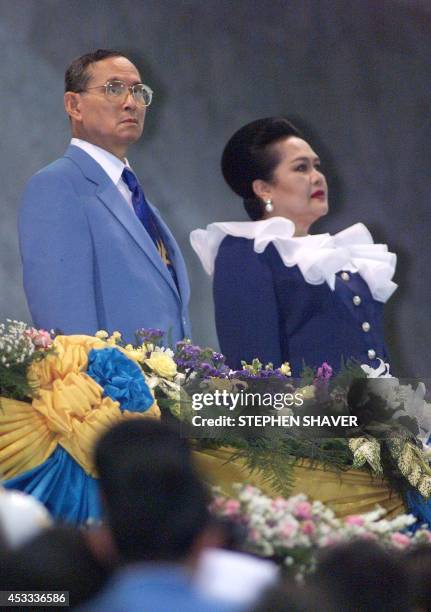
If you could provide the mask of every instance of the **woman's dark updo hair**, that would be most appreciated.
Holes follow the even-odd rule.
[[[277,117],[271,117],[254,121],[239,129],[230,139],[224,149],[221,162],[222,172],[227,183],[233,191],[243,198],[245,210],[252,220],[258,220],[262,218],[264,210],[262,200],[255,195],[252,185],[254,180],[259,179],[269,182],[272,180],[273,173],[280,160],[279,155],[272,145],[291,136],[302,137],[299,131],[286,119]]]

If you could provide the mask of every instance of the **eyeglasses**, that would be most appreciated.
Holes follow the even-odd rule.
[[[119,80],[108,81],[108,82],[101,86],[87,87],[84,91],[95,89],[105,89],[105,96],[112,101],[121,101],[125,99],[129,92],[131,93],[136,103],[146,107],[150,106],[152,100],[153,92],[146,84],[139,83],[129,86],[124,82]]]

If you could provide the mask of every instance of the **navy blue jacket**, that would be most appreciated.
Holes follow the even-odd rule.
[[[379,366],[378,357],[388,360],[383,338],[383,304],[373,299],[367,285],[358,273],[340,272],[336,275],[335,292],[327,284],[313,285],[306,282],[297,266],[286,267],[272,243],[260,255],[253,250],[253,240],[226,236],[220,246],[215,263],[214,280],[214,293],[216,326],[221,350],[227,358],[227,363],[234,369],[240,368],[241,360],[249,362],[256,357],[263,363],[272,362],[275,367],[286,361],[290,363],[293,375],[298,376],[305,365],[315,367],[326,361],[335,371],[339,370],[342,359],[354,358],[361,363],[375,367]]]

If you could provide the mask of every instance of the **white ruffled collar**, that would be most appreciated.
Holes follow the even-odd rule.
[[[285,266],[290,267],[297,265],[306,281],[311,284],[316,285],[325,282],[334,290],[336,273],[342,270],[359,273],[368,285],[373,298],[381,302],[386,302],[398,286],[392,280],[396,265],[396,254],[389,252],[386,244],[374,244],[371,234],[363,223],[357,223],[334,235],[326,234],[311,235],[303,237],[294,237],[295,227],[291,220],[280,217],[273,217],[266,220],[250,222],[223,222],[209,224],[206,230],[196,229],[190,233],[190,243],[199,257],[206,272],[211,276],[214,271],[214,264],[220,244],[226,235],[254,240],[254,251],[261,254],[270,242],[274,244]]]

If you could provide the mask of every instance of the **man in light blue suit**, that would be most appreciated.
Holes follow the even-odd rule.
[[[24,275],[24,285],[29,307],[35,326],[48,329],[55,328],[65,333],[81,333],[94,334],[97,330],[120,331],[126,340],[133,341],[135,331],[141,327],[163,329],[172,343],[190,335],[189,319],[187,307],[190,293],[185,264],[177,243],[156,209],[147,202],[141,187],[126,158],[127,147],[139,139],[143,130],[146,109],[152,98],[152,90],[142,82],[136,67],[119,52],[99,50],[74,60],[66,72],[65,108],[71,121],[72,141],[64,156],[43,169],[32,177],[26,187],[19,216],[20,244]]]

